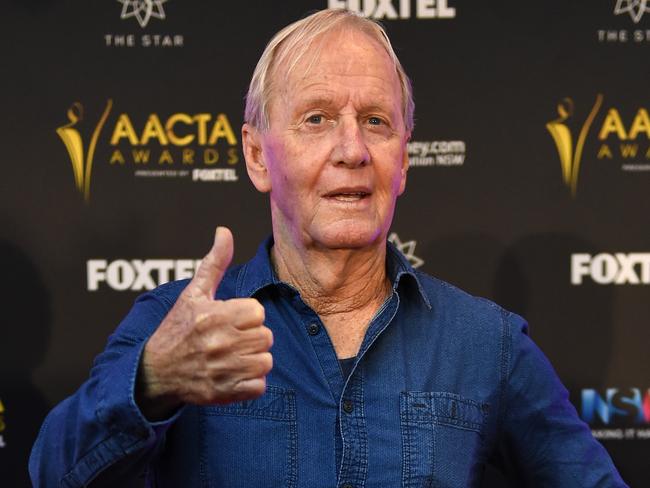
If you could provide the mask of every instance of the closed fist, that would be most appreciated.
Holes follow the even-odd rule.
[[[273,361],[270,351],[273,341],[272,331],[264,325],[265,312],[262,305],[254,298],[238,298],[226,300],[215,300],[214,295],[232,259],[233,253],[233,238],[229,228],[217,227],[214,244],[199,266],[194,276],[156,331],[147,342],[142,355],[138,380],[137,401],[144,414],[150,419],[163,418],[183,403],[202,404],[221,404],[256,398],[264,393],[266,376],[272,368]]]

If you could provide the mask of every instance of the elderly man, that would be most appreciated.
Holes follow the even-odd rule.
[[[45,422],[29,463],[35,486],[126,486],[127,481],[145,477],[151,486],[278,487],[462,487],[479,485],[486,463],[505,458],[523,481],[548,486],[624,486],[609,458],[577,416],[548,362],[527,336],[524,320],[485,300],[475,298],[417,271],[386,241],[397,198],[404,191],[408,164],[406,145],[413,127],[413,103],[410,84],[383,30],[373,22],[344,11],[325,10],[286,27],[272,39],[261,58],[251,80],[242,135],[248,174],[257,189],[270,195],[273,235],[247,265],[229,268],[234,243],[229,229],[217,228],[213,246],[190,282],[173,282],[140,297],[96,361],[90,378],[77,393],[55,408]]]

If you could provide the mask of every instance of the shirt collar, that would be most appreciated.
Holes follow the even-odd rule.
[[[273,244],[273,237],[269,236],[260,245],[255,256],[240,269],[237,279],[237,296],[244,297],[251,297],[267,286],[287,286],[275,274],[270,258],[270,251]],[[391,243],[387,241],[387,270],[388,276],[393,286],[393,290],[397,291],[403,277],[407,276],[415,282],[419,294],[429,309],[431,309],[431,304],[422,287],[419,277],[404,255]]]
[[[273,244],[273,237],[269,236],[260,244],[254,257],[241,268],[237,278],[237,283],[236,290],[237,296],[244,297],[251,297],[262,289],[268,286],[283,284],[276,276],[270,258],[270,251]]]
[[[402,277],[407,276],[416,284],[418,293],[426,305],[428,309],[432,308],[429,300],[424,290],[417,272],[415,270],[411,265],[408,260],[391,242],[387,242],[387,270],[388,276],[393,285],[393,290],[397,291],[401,281]]]

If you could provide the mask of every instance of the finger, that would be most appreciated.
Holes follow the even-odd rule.
[[[266,385],[266,381],[265,377],[258,377],[260,378],[255,378],[243,380],[237,383],[234,390],[233,395],[238,401],[253,399],[260,397],[265,393]]]
[[[246,298],[237,298],[220,301],[215,301],[201,304],[197,310],[196,321],[196,325],[198,329],[207,333],[213,332],[221,330],[225,326],[241,330],[262,326],[265,318],[265,312],[264,308],[256,299]]]
[[[236,365],[232,364],[235,373],[233,376],[239,380],[248,379],[266,376],[271,370],[273,366],[273,355],[269,352],[257,352],[259,353],[238,356],[236,360],[237,364]]]
[[[191,296],[204,296],[213,300],[216,291],[232,259],[234,246],[232,233],[227,227],[217,227],[213,245],[209,252],[203,259],[199,265],[191,282],[187,287],[185,292]]]
[[[215,311],[215,316],[224,319],[228,319],[233,326],[239,329],[244,329],[262,326],[265,318],[265,310],[263,306],[257,299],[251,298],[238,298],[216,303],[211,309]]]
[[[239,354],[246,355],[254,354],[269,351],[273,343],[273,333],[267,326],[262,326],[240,331],[237,340],[237,347]]]

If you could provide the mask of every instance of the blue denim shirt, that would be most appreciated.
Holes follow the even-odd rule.
[[[386,263],[393,291],[370,324],[349,378],[344,378],[331,341],[318,315],[305,304],[295,289],[276,278],[269,260],[270,239],[249,263],[229,269],[217,292],[218,298],[255,297],[265,306],[267,326],[274,332],[274,366],[267,378],[267,392],[256,400],[204,407],[187,405],[165,422],[150,423],[143,417],[133,397],[140,354],[145,343],[172,306],[187,282],[172,282],[140,297],[96,360],[89,381],[48,415],[33,449],[29,467],[35,487],[76,487],[95,481],[107,486],[126,486],[126,479],[146,478],[150,486],[171,487],[405,487],[478,487],[486,463],[505,453],[508,465],[515,466],[521,481],[549,487],[624,486],[606,451],[593,439],[587,426],[580,421],[552,367],[528,336],[524,320],[486,300],[472,297],[450,285],[413,270],[403,256],[389,244]]]

